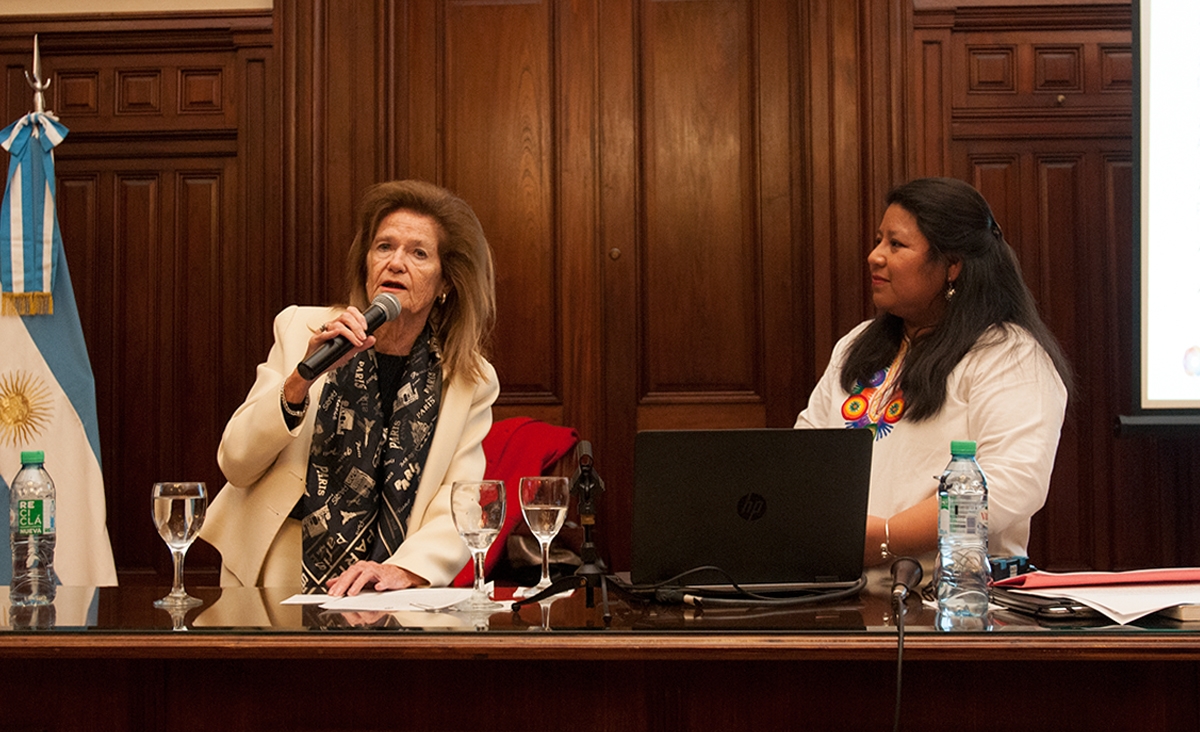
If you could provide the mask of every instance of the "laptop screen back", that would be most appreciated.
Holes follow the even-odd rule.
[[[865,429],[739,429],[644,431],[636,436],[632,559],[631,580],[636,584],[656,584],[698,567],[718,566],[740,586],[762,590],[856,582],[861,576],[873,435]],[[717,571],[690,575],[670,584],[697,587],[730,585],[730,579]]]

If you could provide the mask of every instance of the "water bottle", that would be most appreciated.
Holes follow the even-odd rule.
[[[987,545],[987,491],[986,478],[975,458],[976,443],[972,441],[952,441],[951,446],[951,459],[939,482],[938,557],[937,590],[939,627],[945,630],[980,626],[977,621],[988,617],[990,569]]]
[[[56,577],[53,566],[56,539],[54,483],[44,468],[44,453],[40,451],[21,452],[22,466],[10,486],[10,535],[13,565],[10,593],[10,606],[19,607],[52,604],[56,595]]]
[[[46,630],[55,628],[56,618],[56,609],[54,604],[42,605],[12,606],[9,609],[9,625],[14,630]]]

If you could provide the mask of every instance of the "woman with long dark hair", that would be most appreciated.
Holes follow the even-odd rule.
[[[1071,381],[1070,368],[1056,340],[1042,321],[1014,254],[984,198],[971,185],[949,178],[916,179],[892,191],[868,261],[876,317],[856,327],[836,344],[828,368],[795,423],[798,428],[865,427],[875,432],[864,559],[867,567],[888,563],[892,555],[914,555],[931,564],[937,540],[937,479],[948,462],[951,440],[976,441],[977,459],[989,480],[989,554],[1025,555],[1031,517],[1045,502]]]

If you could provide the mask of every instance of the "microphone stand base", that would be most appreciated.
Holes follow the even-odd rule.
[[[511,606],[511,610],[516,613],[523,607],[564,592],[581,588],[586,588],[586,605],[589,609],[595,606],[593,591],[596,586],[600,586],[603,617],[606,628],[610,624],[612,616],[609,607],[606,578],[595,565],[584,565],[574,574],[561,577],[555,580],[547,587],[534,595],[514,601]]]

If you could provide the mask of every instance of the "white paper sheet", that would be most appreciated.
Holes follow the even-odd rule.
[[[322,594],[296,594],[281,601],[280,605],[299,605],[322,604],[326,602],[330,599],[328,595]]]
[[[513,593],[513,599],[517,600],[531,597],[539,592],[534,586],[518,586]],[[571,596],[576,591],[575,588],[568,588],[545,599],[548,600],[556,600]]]
[[[365,591],[356,596],[334,597],[323,594],[298,594],[284,600],[281,604],[288,605],[319,604],[322,609],[343,612],[439,611],[448,609],[470,598],[473,590],[469,588],[414,588],[381,592]],[[489,582],[485,587],[490,597],[493,587]]]
[[[1066,597],[1093,608],[1120,624],[1124,624],[1158,611],[1179,605],[1200,603],[1200,584],[1169,583],[1165,584],[1147,584],[1069,587],[1049,588],[1037,591],[1013,589],[1014,592],[1045,597]]]

